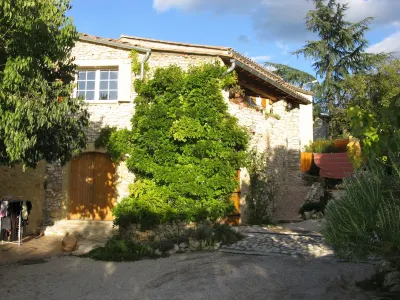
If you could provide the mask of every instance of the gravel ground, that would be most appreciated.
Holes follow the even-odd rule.
[[[73,299],[100,299],[104,300],[133,299],[213,299],[290,300],[294,299],[323,300],[360,300],[372,298],[355,288],[354,282],[372,274],[373,266],[365,264],[349,264],[326,260],[285,257],[279,256],[252,256],[228,254],[217,252],[183,254],[161,259],[119,263],[94,261],[90,259],[68,256],[51,258],[46,261],[28,261],[16,264],[0,266],[1,299],[20,299],[39,300],[56,299],[62,300]]]

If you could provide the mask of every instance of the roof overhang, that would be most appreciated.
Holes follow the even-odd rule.
[[[130,45],[129,43],[124,43],[111,39],[93,37],[86,35],[83,34],[78,38],[82,41],[84,41],[101,45],[103,45],[124,49],[131,50],[135,50],[141,52],[147,52],[152,49],[147,48]]]
[[[287,94],[291,96],[295,102],[299,102],[301,104],[311,104],[312,102],[303,96],[283,85],[271,78],[270,78],[258,71],[244,63],[238,60],[235,60],[236,64],[237,67],[242,69],[250,73],[278,89]]]

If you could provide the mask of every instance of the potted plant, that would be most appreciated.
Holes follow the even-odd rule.
[[[245,95],[245,91],[239,86],[241,85],[233,85],[229,90],[229,96],[231,101],[237,103],[239,103],[243,102]]]

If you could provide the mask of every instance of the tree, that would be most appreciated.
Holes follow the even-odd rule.
[[[147,82],[136,82],[135,88],[139,96],[135,99],[136,111],[132,121],[132,132],[127,142],[130,146],[128,163],[128,167],[136,176],[136,180],[131,187],[131,196],[123,200],[113,211],[118,225],[123,226],[130,222],[139,222],[145,227],[172,220],[198,221],[206,219],[216,219],[232,212],[233,206],[229,199],[237,184],[235,179],[236,171],[245,164],[248,136],[245,130],[238,125],[237,119],[229,114],[221,90],[228,82],[233,83],[233,75],[229,75],[221,79],[226,69],[218,65],[207,64],[202,66],[193,67],[187,72],[176,66],[156,70],[153,78]]]
[[[70,97],[72,93],[75,67],[70,56],[71,50],[79,36],[71,19],[65,15],[71,7],[68,0],[43,0],[37,1],[15,0],[0,0],[0,165],[14,165],[20,163],[24,166],[35,167],[37,162],[44,159],[49,162],[60,161],[64,163],[71,159],[72,155],[85,146],[86,142],[84,130],[88,123],[88,114],[83,108],[81,101]]]
[[[281,64],[269,62],[264,62],[265,66],[266,66],[273,69],[272,71],[276,74],[280,76],[286,81],[292,84],[301,88],[310,88],[310,84],[316,80],[316,78],[312,75],[306,72],[296,69],[284,64]],[[311,84],[311,89],[313,89],[313,87]]]
[[[344,81],[344,87],[346,91],[346,101],[350,103],[348,113],[350,120],[352,134],[361,139],[363,146],[363,153],[367,155],[371,154],[380,156],[387,155],[389,149],[394,153],[398,153],[398,142],[400,134],[400,60],[394,60],[379,68],[377,72],[372,72],[350,76]]]
[[[306,58],[312,59],[314,68],[318,77],[322,79],[322,83],[316,88],[316,97],[320,102],[321,108],[330,114],[333,120],[338,109],[346,107],[346,98],[342,97],[343,87],[343,78],[347,75],[368,71],[373,69],[380,62],[387,57],[383,54],[375,54],[365,53],[368,43],[364,36],[369,29],[369,25],[373,18],[367,18],[355,23],[350,22],[345,20],[348,5],[339,3],[335,0],[313,0],[315,4],[315,9],[308,12],[306,19],[306,25],[307,29],[318,35],[318,40],[310,41],[302,48],[293,53],[297,55],[302,55]],[[340,127],[337,131],[330,134],[337,135],[341,133]]]

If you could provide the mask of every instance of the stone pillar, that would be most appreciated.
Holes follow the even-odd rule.
[[[45,194],[44,217],[44,226],[53,225],[55,220],[56,221],[61,218],[62,200],[62,169],[61,164],[59,162],[52,164],[46,164],[45,171]]]

